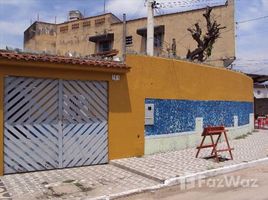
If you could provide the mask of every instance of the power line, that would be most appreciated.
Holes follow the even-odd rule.
[[[244,64],[248,64],[252,65],[255,64],[259,64],[268,65],[268,60],[264,59],[251,59],[253,60],[248,59],[250,60],[238,58],[235,63],[238,65]]]
[[[250,63],[252,64],[248,63],[233,63],[233,65],[238,67],[245,68],[250,68],[258,66],[260,67],[267,68],[267,64],[255,63]]]
[[[268,14],[267,16],[264,16],[256,18],[246,20],[238,22],[236,22],[236,24],[240,24],[250,22],[259,20],[263,19],[268,18]]]
[[[226,0],[182,0],[178,1],[175,0],[171,1],[173,0],[163,2],[159,1],[157,1],[155,5],[155,8],[166,8],[168,9],[177,7],[184,8],[193,8],[193,7],[197,9],[209,6],[211,7],[223,5],[227,5],[228,1]],[[146,4],[143,5],[146,6]]]
[[[226,4],[227,1],[225,0],[185,0],[183,1],[178,1],[160,2],[156,4],[157,7],[164,8],[184,7],[192,7],[205,6],[209,6],[222,5]]]
[[[238,58],[237,61],[267,61],[268,63],[268,59],[267,58],[263,58],[257,59],[259,58],[250,59]]]

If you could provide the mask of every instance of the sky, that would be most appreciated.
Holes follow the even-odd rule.
[[[7,46],[21,48],[23,47],[23,32],[30,24],[36,20],[39,14],[39,21],[44,21],[54,23],[56,18],[57,23],[63,22],[67,20],[68,11],[78,9],[87,16],[91,16],[104,13],[104,0],[0,0],[0,48],[4,48]],[[268,17],[261,19],[243,23],[237,23],[236,30],[236,55],[237,59],[235,63],[234,69],[249,73],[268,74]],[[267,16],[268,14],[268,0],[235,0],[236,7],[235,11],[236,15],[235,22],[243,22],[252,19]],[[146,16],[146,9],[144,5],[144,0],[106,0],[106,12],[112,12],[120,18],[123,13],[127,13],[127,18],[130,19]],[[162,14],[190,9],[186,7],[187,8],[174,7],[176,8],[169,8],[161,9]],[[226,1],[224,0],[209,0],[216,4],[218,4]],[[181,0],[156,0],[159,2],[170,2],[179,1]]]

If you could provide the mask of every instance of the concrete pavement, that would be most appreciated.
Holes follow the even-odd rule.
[[[213,176],[258,164],[264,162],[268,162],[268,131],[260,131],[235,140],[231,141],[231,146],[235,148],[234,153],[234,160],[217,163],[210,159],[208,160],[201,158],[195,158],[196,149],[194,148],[178,151],[163,153],[137,158],[130,158],[111,161],[109,165],[104,165],[58,170],[9,175],[6,175],[0,178],[3,184],[3,191],[1,199],[36,199],[104,199],[115,198],[138,192],[160,188],[180,183],[191,178],[197,179],[201,175],[207,177]],[[200,157],[208,155],[210,151],[203,150]],[[3,197],[4,193],[7,196]],[[6,188],[7,192],[4,192]]]
[[[136,171],[145,176],[150,177],[157,179],[161,182],[171,178],[185,176],[202,171],[243,163],[249,162],[255,160],[267,157],[268,153],[268,131],[264,131],[262,130],[231,141],[230,142],[231,147],[234,147],[233,155],[235,160],[231,160],[224,162],[217,163],[212,160],[200,159],[209,155],[210,155],[211,149],[205,149],[201,150],[199,158],[195,160],[196,149],[192,148],[178,151],[163,153],[147,156],[140,158],[132,158],[122,159],[111,161],[111,163],[123,168],[128,169],[135,172]],[[221,155],[225,156],[226,158],[230,157],[228,153],[222,153]],[[226,145],[222,145],[219,149],[224,147]]]

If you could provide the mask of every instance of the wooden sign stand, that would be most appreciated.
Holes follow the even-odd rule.
[[[214,157],[217,162],[219,162],[218,152],[223,152],[228,151],[232,161],[233,159],[232,150],[234,150],[234,148],[231,148],[226,133],[227,131],[224,126],[218,126],[216,127],[210,127],[204,128],[202,135],[203,138],[201,142],[200,146],[197,147],[198,152],[197,150],[196,158],[197,158],[199,154],[201,149],[207,148],[211,148],[212,146],[211,157]],[[222,135],[223,133],[225,140],[227,144],[227,148],[218,150],[217,147],[217,146]],[[204,145],[205,140],[207,136],[210,137],[211,141],[211,144]],[[217,137],[216,142],[214,142],[214,138],[213,137],[215,134]]]

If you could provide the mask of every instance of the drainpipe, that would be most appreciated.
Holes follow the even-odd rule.
[[[126,59],[126,14],[123,14],[123,32],[122,47],[122,57],[124,63]]]

